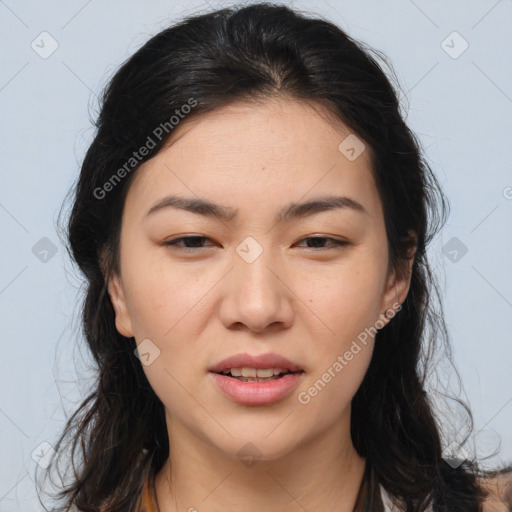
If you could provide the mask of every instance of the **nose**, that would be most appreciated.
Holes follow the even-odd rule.
[[[241,330],[246,329],[258,333],[288,328],[292,325],[294,316],[292,284],[288,282],[291,278],[284,272],[277,262],[270,257],[270,251],[263,251],[254,261],[250,262],[235,254],[233,262],[234,267],[223,282],[223,298],[219,312],[220,318],[224,326],[229,329]]]

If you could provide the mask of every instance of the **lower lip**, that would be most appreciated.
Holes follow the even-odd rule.
[[[276,402],[287,396],[299,383],[303,372],[290,373],[276,380],[264,382],[244,382],[219,373],[209,372],[213,377],[215,384],[230,398],[239,404],[248,405],[264,405]]]

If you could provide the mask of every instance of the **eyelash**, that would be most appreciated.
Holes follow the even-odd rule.
[[[203,249],[206,247],[196,247],[194,248],[181,246],[176,243],[180,241],[194,239],[209,240],[208,237],[196,235],[192,236],[180,237],[167,241],[163,242],[163,245],[171,247],[174,250],[185,252],[195,252],[199,249]],[[298,241],[301,242],[312,239],[319,240],[328,240],[334,243],[327,247],[320,247],[316,248],[312,247],[307,247],[307,249],[311,249],[314,252],[324,251],[329,249],[338,248],[350,245],[350,243],[345,241],[327,237],[316,236],[314,237],[306,237]]]

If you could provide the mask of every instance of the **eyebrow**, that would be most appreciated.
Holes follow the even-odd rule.
[[[317,213],[339,209],[348,209],[365,215],[369,215],[367,209],[359,202],[351,198],[343,196],[325,196],[309,201],[300,203],[292,202],[281,209],[275,216],[275,222],[280,222],[312,215]],[[231,221],[237,217],[239,210],[212,202],[201,198],[189,198],[171,195],[161,199],[150,208],[146,213],[144,217],[145,218],[167,208],[176,208],[209,217],[215,218],[226,221]]]

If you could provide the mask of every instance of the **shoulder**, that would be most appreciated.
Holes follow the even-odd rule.
[[[512,468],[491,476],[481,477],[478,481],[480,485],[488,494],[483,504],[483,512],[510,512],[512,509]]]

